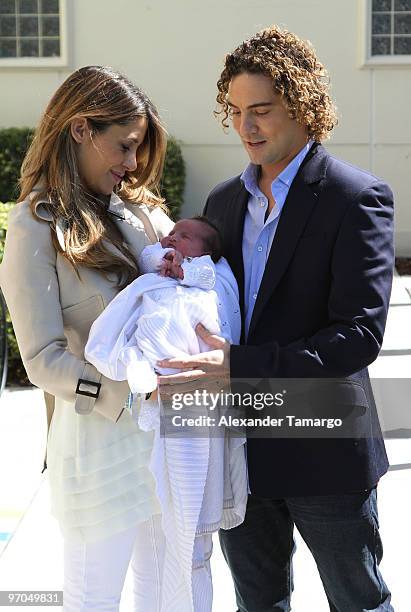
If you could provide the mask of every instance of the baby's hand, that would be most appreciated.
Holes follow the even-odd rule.
[[[184,273],[181,264],[184,258],[178,251],[173,250],[168,252],[164,257],[159,272],[161,276],[169,277],[182,280],[184,277]]]
[[[184,259],[183,255],[178,251],[174,249],[169,251],[164,255],[163,259],[170,261],[175,264],[177,265],[181,265]]]

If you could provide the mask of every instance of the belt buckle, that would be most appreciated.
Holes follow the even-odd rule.
[[[84,379],[78,379],[76,390],[76,394],[94,398],[96,400],[99,396],[101,385],[101,383]],[[83,384],[86,388],[80,389]],[[89,388],[91,387],[96,389],[94,391]]]

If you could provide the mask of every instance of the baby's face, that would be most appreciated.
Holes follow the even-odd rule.
[[[205,242],[207,227],[204,223],[195,220],[187,219],[178,221],[168,236],[164,237],[161,241],[161,246],[164,248],[172,248],[179,252],[185,257],[197,257],[206,254]]]

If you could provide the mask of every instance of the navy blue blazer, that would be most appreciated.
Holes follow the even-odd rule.
[[[364,406],[364,412],[352,437],[340,439],[253,439],[248,439],[248,463],[251,493],[269,498],[346,493],[372,488],[389,467],[366,366],[375,360],[381,348],[388,309],[394,263],[393,240],[393,197],[390,188],[378,178],[331,156],[322,145],[315,144],[309,152],[293,182],[284,205],[254,308],[247,341],[231,348],[231,379],[252,378],[336,378],[354,404]],[[241,307],[244,314],[244,273],[242,255],[242,237],[248,194],[238,176],[216,186],[207,199],[204,214],[218,225],[223,235],[224,252],[239,284]]]

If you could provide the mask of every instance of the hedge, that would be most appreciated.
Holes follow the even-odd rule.
[[[3,256],[5,238],[7,227],[7,218],[9,210],[15,204],[14,200],[17,196],[17,185],[21,164],[26,150],[33,136],[34,131],[30,128],[9,128],[0,130],[0,263]],[[183,200],[183,194],[185,182],[185,168],[180,143],[171,136],[168,141],[163,177],[161,185],[161,192],[166,201],[171,217],[175,220],[179,219],[179,214]],[[7,384],[29,384],[20,356],[11,321],[7,313],[8,356],[9,360]]]
[[[160,188],[162,196],[164,197],[171,216],[175,221],[178,220],[183,200],[183,195],[185,183],[185,166],[182,154],[180,142],[170,136],[168,141],[163,175]]]
[[[15,200],[18,195],[17,187],[21,164],[28,146],[33,138],[34,132],[33,128],[8,128],[0,130],[0,202],[6,202]]]

